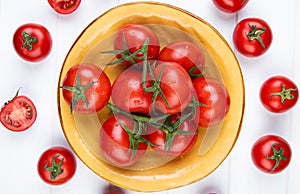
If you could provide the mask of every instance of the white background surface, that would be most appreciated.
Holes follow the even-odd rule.
[[[0,8],[0,46],[1,69],[0,88],[0,102],[4,103],[15,95],[16,90],[22,86],[21,93],[29,97],[35,102],[38,112],[36,123],[27,131],[20,133],[13,133],[0,126],[0,194],[102,194],[102,192],[110,184],[92,172],[77,158],[77,172],[71,181],[61,186],[52,187],[42,182],[37,173],[36,166],[40,154],[46,149],[54,145],[68,146],[61,129],[56,106],[56,95],[59,72],[65,56],[76,38],[86,26],[102,13],[119,4],[130,2],[125,0],[82,0],[80,7],[75,13],[65,16],[59,15],[51,9],[46,0],[1,0]],[[193,184],[177,189],[160,192],[156,194],[207,194],[212,191],[221,194],[299,194],[300,160],[300,127],[299,120],[300,110],[299,103],[289,112],[278,115],[267,112],[260,103],[258,96],[260,85],[271,75],[280,74],[288,76],[300,87],[300,66],[299,62],[300,44],[300,12],[300,4],[298,0],[275,1],[271,0],[251,0],[243,10],[236,14],[226,14],[216,9],[211,0],[161,0],[160,2],[168,3],[185,9],[201,17],[213,25],[224,37],[233,48],[232,39],[232,32],[236,23],[246,17],[259,17],[267,21],[273,31],[273,42],[271,48],[263,56],[256,58],[246,58],[237,53],[245,81],[246,101],[244,120],[240,135],[236,144],[231,153],[218,169],[206,178]],[[293,157],[288,169],[278,175],[266,175],[257,170],[251,162],[250,151],[254,141],[263,135],[272,133],[280,135],[290,142],[293,150]],[[19,58],[13,49],[12,40],[13,33],[19,26],[29,22],[35,22],[44,25],[51,33],[53,40],[53,47],[49,56],[40,63],[28,63]],[[138,193],[131,191],[125,191],[125,193]]]

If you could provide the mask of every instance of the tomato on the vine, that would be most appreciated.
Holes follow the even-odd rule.
[[[77,167],[76,160],[72,152],[66,148],[64,147],[58,146],[54,146],[44,151],[41,155],[38,161],[37,167],[38,173],[41,179],[48,184],[53,185],[60,185],[65,183],[69,181],[74,175],[76,171]]]
[[[15,132],[20,132],[25,130],[32,126],[36,119],[37,115],[37,111],[35,105],[28,97],[24,96],[20,96],[18,95],[19,91],[18,89],[18,91],[14,98],[11,100],[5,103],[3,107],[2,106],[0,115],[1,121],[1,123],[8,129]]]
[[[52,8],[54,10],[58,13],[63,14],[70,14],[74,12],[79,6],[81,2],[81,0],[48,0],[48,2]]]
[[[249,1],[250,0],[213,0],[214,5],[220,10],[227,13],[234,13],[239,11],[246,6]]]
[[[271,28],[266,21],[263,20],[259,18],[248,18],[241,20],[236,26],[233,32],[233,41],[234,45],[238,52],[248,57],[255,57],[259,56],[263,54],[270,48],[272,41],[273,37]]]
[[[18,55],[23,59],[27,61],[34,62],[38,62],[42,60],[48,56],[52,48],[52,40],[50,32],[43,26],[39,24],[31,23],[27,23],[17,28],[17,29],[14,34],[13,38],[13,42],[14,48]]]
[[[292,151],[290,146],[288,142],[286,140],[279,136],[275,135],[265,135],[260,138],[256,141],[252,147],[251,154],[252,160],[254,164],[257,168],[263,172],[271,174],[279,173],[280,172],[287,168],[291,160],[292,155]]]
[[[274,75],[276,76],[272,76],[266,80],[264,82],[261,87],[260,92],[260,99],[264,107],[271,112],[278,113],[282,113],[287,111],[294,107],[298,100],[299,92],[298,93],[298,88],[294,82],[288,78],[284,76],[280,75]]]
[[[70,68],[67,72],[60,87],[62,90],[63,97],[70,107],[70,112],[75,111],[81,113],[92,113],[97,112],[103,108],[107,103],[110,97],[111,91],[111,86],[110,81],[108,77],[104,71],[99,67],[95,65],[91,64],[79,64]]]

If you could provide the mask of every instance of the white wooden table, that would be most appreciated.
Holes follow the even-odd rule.
[[[22,133],[13,133],[0,126],[0,193],[5,194],[102,194],[109,183],[96,175],[78,159],[77,172],[71,181],[64,185],[56,187],[52,187],[42,182],[37,173],[36,167],[39,156],[45,149],[55,145],[60,145],[68,147],[60,125],[57,111],[56,94],[59,72],[65,56],[73,43],[82,30],[99,15],[113,7],[131,1],[125,0],[83,0],[78,10],[70,16],[59,15],[52,10],[46,0],[28,0],[22,1],[0,0],[0,24],[1,28],[0,37],[1,74],[0,87],[0,103],[11,99],[18,88],[22,87],[21,92],[34,100],[38,110],[38,117],[35,124],[28,130]],[[256,58],[248,58],[236,53],[244,76],[246,95],[246,104],[243,124],[239,138],[233,150],[220,167],[206,178],[190,185],[177,189],[159,192],[159,194],[184,194],[189,193],[206,194],[210,192],[215,192],[219,194],[295,194],[299,193],[300,161],[300,126],[299,122],[300,108],[299,102],[290,112],[278,115],[271,114],[262,107],[258,95],[261,84],[267,77],[277,74],[281,74],[291,78],[300,87],[300,62],[299,58],[300,48],[300,4],[298,0],[277,1],[271,0],[251,0],[243,10],[236,14],[226,14],[216,9],[211,0],[161,0],[160,2],[171,4],[187,10],[203,18],[215,27],[224,37],[233,48],[232,37],[233,27],[242,19],[248,17],[259,17],[267,21],[273,31],[273,42],[271,48],[263,56]],[[261,136],[270,133],[280,135],[289,141],[293,150],[293,156],[289,168],[280,174],[274,175],[263,174],[255,168],[251,160],[250,152],[252,144]],[[53,47],[51,53],[46,59],[38,63],[28,63],[19,58],[13,49],[12,38],[13,34],[17,27],[27,22],[34,22],[39,23],[47,27],[53,37]],[[131,191],[124,191],[129,194],[138,193]]]

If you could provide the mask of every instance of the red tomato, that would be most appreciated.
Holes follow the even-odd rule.
[[[170,62],[175,62],[179,64],[184,67],[186,71],[193,71],[190,73],[198,73],[198,74],[203,70],[205,61],[205,57],[203,51],[196,45],[190,42],[186,41],[178,41],[170,44],[166,46],[160,51],[159,58],[157,58],[161,61]],[[192,68],[197,68],[195,69],[190,69]]]
[[[226,88],[224,84],[218,80],[210,77],[200,77],[193,80],[193,83],[199,102],[204,105],[199,106],[198,125],[202,127],[207,127],[212,126],[217,124],[224,118],[228,111],[230,106],[230,98]]]
[[[112,88],[112,101],[114,105],[120,108],[125,111],[129,112],[138,113],[148,113],[150,107],[152,103],[153,93],[150,92],[146,93],[145,92],[142,85],[142,72],[133,66],[132,66],[121,73],[114,82]],[[146,82],[146,86],[148,87],[152,86],[152,82],[150,77],[151,76],[147,74]]]
[[[100,135],[99,142],[100,148],[105,159],[112,163],[114,165],[120,166],[124,167],[129,166],[137,162],[144,154],[147,148],[147,144],[144,142],[144,138],[142,136],[138,137],[135,137],[137,130],[133,120],[127,116],[114,114],[116,115],[107,119],[102,125],[100,131]]]
[[[266,173],[273,174],[278,173],[286,169],[290,162],[292,155],[291,147],[287,141],[281,137],[276,135],[265,135],[257,140],[254,144],[251,151],[251,154],[254,165],[260,170]]]
[[[248,18],[241,20],[236,26],[233,32],[233,42],[237,51],[244,55],[248,57],[255,57],[259,56],[263,54],[270,48],[272,41],[273,37],[272,32],[270,27],[264,20],[257,18]]]
[[[15,31],[13,38],[13,43],[15,50],[19,56],[23,59],[27,61],[33,62],[37,62],[42,60],[48,56],[51,50],[52,46],[52,40],[51,36],[49,32],[44,26],[37,24],[32,23],[28,23],[21,26]]]
[[[50,148],[43,152],[38,161],[37,170],[38,168],[38,173],[41,179],[45,182],[51,185],[60,185],[65,183],[69,181],[74,175],[76,171],[77,166],[76,165],[76,160],[74,156],[71,151],[70,151],[66,148],[58,146],[55,146]]]
[[[175,114],[183,111],[191,101],[194,94],[194,90],[193,86],[192,81],[189,75],[183,67],[177,63],[173,62],[162,62],[154,69],[154,73],[156,80],[158,80],[162,94],[159,94],[155,102],[155,108],[165,113],[170,114]]]
[[[280,113],[285,112],[289,110],[293,107],[294,107],[298,100],[298,89],[296,85],[293,81],[286,77],[281,75],[276,75],[278,76],[273,76],[267,79],[262,85],[260,91],[260,98],[263,105],[268,111],[276,113]]]
[[[170,127],[170,129],[158,129],[150,125],[149,126],[149,131],[155,131],[148,135],[148,140],[155,146],[151,146],[153,150],[159,153],[164,155],[177,156],[181,156],[189,152],[193,147],[196,142],[198,135],[198,128],[196,123],[192,120],[188,118],[181,121],[183,115],[179,114],[175,114],[170,116],[166,121],[165,125]]]
[[[1,123],[8,129],[15,132],[20,132],[25,130],[32,126],[35,121],[37,116],[37,112],[36,108],[34,104],[28,97],[24,96],[18,96],[18,91],[15,97],[11,100],[5,103],[3,107],[2,106],[0,115],[1,121]]]
[[[214,5],[220,10],[225,12],[228,13],[233,13],[237,12],[246,6],[246,4],[250,1],[248,0],[213,0]]]
[[[143,46],[147,38],[148,39],[147,56],[148,61],[155,60],[158,58],[160,47],[159,39],[156,35],[151,29],[144,25],[131,24],[127,24],[117,31],[114,42],[114,49],[122,52],[116,55],[118,59],[124,59],[122,62],[128,66],[135,64],[144,60],[144,52],[140,50]],[[138,52],[135,54],[133,53]]]
[[[54,10],[58,13],[63,14],[70,14],[74,12],[79,6],[81,2],[81,0],[48,0],[48,2],[53,9]]]
[[[61,89],[63,89],[62,93],[65,100],[70,106],[71,112],[74,111],[82,113],[92,113],[97,112],[103,108],[107,103],[110,97],[111,91],[111,86],[110,81],[105,72],[99,67],[95,65],[91,64],[79,64],[70,68],[66,74],[62,83]]]

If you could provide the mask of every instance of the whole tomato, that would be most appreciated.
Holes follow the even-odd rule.
[[[250,0],[213,0],[214,5],[220,10],[227,13],[234,13],[239,11],[246,6],[249,1]]]
[[[42,60],[48,56],[52,48],[52,39],[50,34],[48,30],[43,26],[39,24],[32,23],[28,23],[18,27],[13,36],[13,42],[14,48],[18,55],[23,59],[27,61],[34,62],[38,62]]]
[[[260,99],[264,107],[269,111],[275,113],[282,113],[287,111],[294,107],[298,100],[298,95],[299,95],[297,86],[296,85],[293,81],[286,77],[281,75],[274,75],[276,76],[272,76],[265,81],[264,82],[261,87],[260,92]]]
[[[263,20],[259,18],[248,18],[241,20],[236,26],[233,32],[233,41],[234,45],[238,52],[248,57],[255,57],[259,56],[263,54],[270,48],[272,41],[273,37],[271,29],[269,25]]]
[[[19,89],[18,91],[14,98],[11,100],[7,102],[2,106],[0,115],[1,123],[8,129],[14,132],[20,132],[26,130],[30,127],[32,126],[36,119],[37,115],[37,111],[35,105],[30,98],[29,98],[25,96],[19,96]]]
[[[271,174],[279,173],[280,172],[287,168],[291,160],[292,155],[292,151],[290,146],[288,142],[286,140],[279,136],[275,135],[265,135],[260,138],[256,141],[252,147],[251,154],[252,160],[254,164],[257,168],[263,172]]]
[[[100,128],[99,143],[101,152],[106,160],[114,165],[124,167],[129,166],[137,162],[144,154],[148,146],[144,137],[136,135],[138,134],[137,124],[135,124],[133,119],[127,116],[119,114],[115,114],[106,120],[102,125],[101,130]]]
[[[119,29],[115,35],[114,44],[114,49],[120,52],[116,56],[119,60],[121,62],[128,66],[130,66],[136,63],[141,62],[144,60],[145,55],[147,55],[147,60],[149,61],[157,59],[159,54],[160,49],[160,45],[159,40],[155,33],[148,27],[144,25],[132,24],[127,24]]]
[[[63,14],[70,14],[74,12],[79,6],[81,2],[81,0],[48,0],[48,2],[52,8],[54,10],[58,13]]]
[[[203,70],[205,62],[205,56],[201,48],[194,44],[194,43],[186,41],[176,41],[162,48],[159,55],[158,60],[160,61],[171,62],[175,62],[179,64],[184,67],[184,69],[190,73],[191,74],[195,73],[198,74]]]
[[[195,89],[197,96],[198,100],[202,105],[198,106],[199,110],[197,115],[198,119],[198,125],[202,127],[207,127],[212,126],[217,124],[224,118],[228,111],[230,106],[230,97],[226,88],[224,84],[220,81],[214,78],[203,76],[205,77],[200,77],[193,80],[193,85]]]
[[[62,93],[65,100],[70,106],[71,113],[73,110],[80,113],[93,113],[97,112],[103,108],[107,103],[110,97],[111,91],[111,84],[109,79],[105,72],[99,67],[95,65],[91,64],[77,64],[69,69],[66,74],[63,80],[61,88],[62,88]]]
[[[60,185],[65,183],[69,181],[74,175],[76,171],[77,166],[75,157],[74,156],[71,151],[64,147],[59,146],[55,146],[50,148],[43,152],[38,161],[37,169],[40,177],[43,181],[51,185]]]

